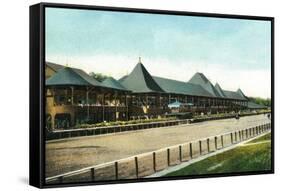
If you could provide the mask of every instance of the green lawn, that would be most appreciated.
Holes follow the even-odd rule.
[[[240,146],[236,148],[214,156],[208,158],[198,162],[190,165],[177,171],[170,173],[164,176],[181,176],[188,175],[211,174],[218,173],[241,172],[257,171],[266,170],[271,170],[271,142],[265,143]],[[259,138],[254,142],[256,143],[261,141],[270,140],[271,135],[266,135]]]
[[[257,143],[258,142],[271,140],[271,133],[269,133],[265,135],[253,140],[247,143]]]

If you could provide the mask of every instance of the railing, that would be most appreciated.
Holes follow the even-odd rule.
[[[80,105],[76,104],[78,105],[57,105],[50,108],[50,110],[54,110],[57,111],[62,112],[70,110],[81,111],[88,109],[92,112],[96,111],[100,111],[104,109],[106,111],[125,111],[127,110],[127,106],[120,106],[102,105]]]
[[[217,120],[222,119],[233,118],[237,115],[235,114],[228,114],[230,115],[220,116],[213,116],[195,119],[182,119],[166,121],[150,122],[146,123],[130,124],[124,125],[106,126],[102,127],[84,128],[75,129],[61,130],[57,130],[50,132],[46,132],[46,136],[47,140],[58,139],[75,137],[84,136],[89,136],[106,134],[123,132],[127,131],[140,130],[154,128],[167,127],[171,126],[176,125],[201,122],[211,120]],[[255,113],[247,113],[243,114],[240,114],[241,117],[247,116],[256,115]]]
[[[47,135],[47,140],[56,139],[66,138],[82,136],[88,136],[106,134],[113,133],[117,133],[127,131],[139,130],[146,129],[164,127],[182,124],[187,124],[189,120],[186,119],[182,120],[176,120],[164,121],[152,122],[144,123],[132,124],[116,126],[95,127],[93,128],[86,128],[63,130],[57,130],[52,132],[48,132]]]
[[[153,174],[170,166],[178,164],[221,149],[255,137],[263,133],[271,130],[271,123],[269,123],[245,129],[235,131],[194,141],[188,142],[154,151],[111,162],[93,166],[51,177],[46,178],[46,183],[50,184],[55,183],[68,183],[78,181],[88,181],[110,180],[131,179],[142,178]]]

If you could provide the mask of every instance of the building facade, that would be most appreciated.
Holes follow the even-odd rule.
[[[196,73],[188,82],[184,82],[150,75],[140,60],[130,74],[125,76],[118,80],[110,77],[101,82],[96,80],[80,69],[72,68],[47,62],[46,67],[46,125],[48,129],[67,129],[79,124],[88,123],[92,124],[107,121],[117,121],[145,118],[152,118],[168,116],[171,112],[180,113],[200,113],[237,112],[248,108],[248,99],[240,89],[235,92],[222,89],[219,84],[214,85],[201,73]]]

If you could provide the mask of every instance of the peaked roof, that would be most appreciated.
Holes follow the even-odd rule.
[[[65,67],[65,68],[58,70],[53,76],[46,80],[46,85],[49,86],[71,85],[78,86],[103,86],[101,83],[91,77],[86,73],[83,71],[79,69],[69,68],[70,67]]]
[[[209,97],[213,97],[212,94],[211,94],[200,86],[200,85],[174,80],[169,79],[160,77],[156,77],[154,76],[153,78],[161,87],[165,92],[170,93],[181,94],[185,95],[200,96]]]
[[[106,78],[103,82],[102,80],[102,83],[105,87],[106,86],[110,88],[119,90],[128,91],[122,84],[113,78],[111,77]]]
[[[61,69],[65,68],[65,66],[57,64],[50,62],[49,63],[47,60],[46,65],[55,71],[57,71]]]
[[[128,76],[129,75],[126,75],[122,77],[118,80],[120,83],[124,81]]]
[[[246,97],[245,95],[240,88],[237,90],[237,93],[241,95],[242,96],[247,99],[247,95]]]
[[[193,76],[189,81],[190,83],[200,85],[206,90],[214,96],[217,97],[221,97],[220,95],[211,82],[207,79],[203,73],[198,73],[197,71],[197,73],[193,75]]]
[[[225,90],[223,90],[223,91],[227,98],[239,100],[247,100],[247,99],[239,94],[239,93],[231,91]]]
[[[157,84],[150,74],[146,69],[140,61],[135,67],[131,73],[123,80],[121,82],[122,85],[126,88],[136,93],[140,93],[157,92],[164,92],[162,88]]]
[[[220,95],[220,97],[226,97],[226,96],[223,91],[219,84],[217,82],[215,85],[215,88]]]

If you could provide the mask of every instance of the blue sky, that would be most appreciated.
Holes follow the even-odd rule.
[[[270,97],[270,21],[259,21],[235,19],[229,19],[183,16],[176,16],[152,14],[143,14],[84,10],[66,9],[46,8],[46,52],[47,60],[82,68],[87,71],[102,72],[117,78],[131,71],[140,55],[144,64],[153,75],[166,77],[186,81],[197,71],[203,72],[213,83],[218,82],[223,86],[234,90],[239,87],[245,86],[246,92],[255,96]],[[237,74],[243,74],[243,72],[250,75],[259,74],[264,76],[264,86],[258,91],[251,87],[251,83],[246,86],[243,83],[244,79],[238,80],[239,82],[231,84],[230,76],[237,79]],[[221,73],[221,77],[217,73]]]

